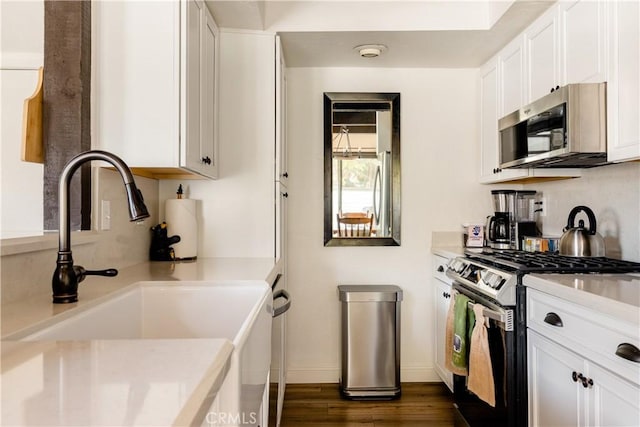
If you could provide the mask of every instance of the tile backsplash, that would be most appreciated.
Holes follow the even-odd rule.
[[[629,162],[582,170],[582,178],[531,184],[526,185],[524,189],[540,191],[546,199],[547,214],[542,218],[543,234],[549,236],[561,236],[571,210],[574,206],[583,205],[592,209],[596,217],[596,230],[605,238],[606,256],[640,262],[640,162]],[[589,224],[586,217],[585,224]]]
[[[79,244],[71,238],[74,262],[88,269],[123,268],[148,260],[148,252],[151,238],[150,227],[158,223],[158,181],[141,177],[135,177],[137,185],[143,194],[151,216],[141,223],[133,223],[129,221],[126,197],[120,174],[109,169],[97,168],[94,175],[97,179],[97,183],[94,187],[94,211],[92,217],[94,231],[100,229],[100,201],[107,200],[111,202],[111,229],[107,231],[95,231],[97,237],[88,243]],[[57,242],[56,247],[30,252],[1,256],[1,303],[6,304],[38,295],[48,298],[51,292],[51,276],[55,268],[57,249]]]

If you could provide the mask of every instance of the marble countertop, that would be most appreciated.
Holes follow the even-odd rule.
[[[50,295],[37,295],[21,301],[2,306],[2,406],[1,425],[47,425],[52,426],[197,425],[201,424],[228,370],[233,346],[227,339],[143,340],[43,341],[12,341],[4,339],[9,335],[40,324],[46,325],[74,314],[74,309],[91,305],[110,294],[134,283],[144,281],[264,280],[271,284],[278,272],[272,258],[203,258],[189,262],[146,262],[121,270],[118,276],[111,278],[91,276],[79,285],[79,302],[71,304],[52,304]]]
[[[523,285],[537,290],[596,310],[609,316],[640,326],[640,277],[636,275],[623,274],[529,274],[523,277]]]

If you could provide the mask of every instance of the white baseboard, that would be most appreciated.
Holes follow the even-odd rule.
[[[288,384],[323,383],[339,383],[341,374],[340,369],[336,368],[289,368],[286,376]],[[440,378],[433,367],[401,367],[400,378],[402,382],[443,382]],[[278,369],[271,370],[271,378],[278,378]]]

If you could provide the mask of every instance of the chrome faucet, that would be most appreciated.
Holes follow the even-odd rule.
[[[68,162],[60,175],[59,186],[59,248],[55,270],[52,281],[53,297],[53,303],[69,303],[76,302],[78,298],[77,293],[78,284],[89,275],[116,276],[118,271],[112,268],[104,270],[86,270],[80,266],[74,266],[70,242],[70,222],[69,189],[71,178],[80,165],[88,161],[101,160],[112,164],[122,177],[125,187],[129,209],[130,221],[136,221],[149,217],[148,211],[144,203],[142,194],[136,186],[133,176],[128,166],[116,155],[104,151],[92,150],[77,155]]]

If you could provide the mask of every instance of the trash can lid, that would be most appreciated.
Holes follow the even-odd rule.
[[[401,301],[403,298],[402,288],[394,285],[339,285],[338,288],[340,301],[349,302],[364,302]]]

